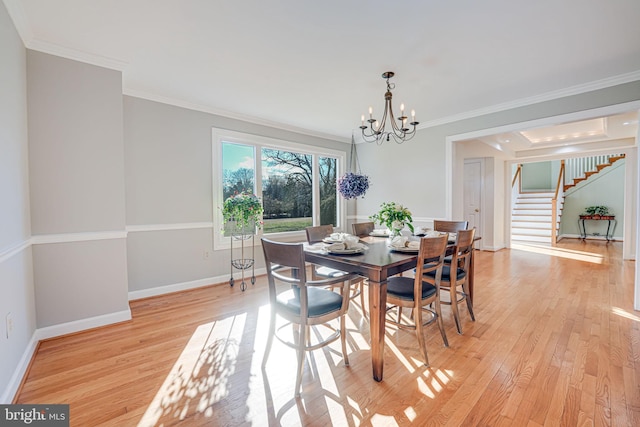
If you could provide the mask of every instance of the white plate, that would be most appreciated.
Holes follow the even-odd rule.
[[[345,249],[335,250],[327,249],[327,252],[331,254],[341,255],[354,254],[358,254],[364,252],[365,248],[361,247],[362,248]]]
[[[383,232],[385,231],[374,231],[368,234],[373,237],[388,237],[389,235],[390,234]]]
[[[407,253],[417,253],[419,252],[419,248],[401,247],[389,246],[389,248],[393,251]]]

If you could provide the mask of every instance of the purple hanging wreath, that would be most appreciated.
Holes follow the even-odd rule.
[[[356,173],[348,172],[345,175],[338,179],[338,189],[341,195],[346,199],[354,199],[358,197],[363,196],[369,187],[369,180],[368,176]]]

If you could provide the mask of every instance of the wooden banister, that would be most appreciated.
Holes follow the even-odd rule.
[[[557,240],[557,201],[561,185],[564,189],[564,185],[565,161],[561,159],[561,165],[558,177],[555,193],[553,198],[551,202],[552,203],[551,210],[551,242],[552,246],[556,246]]]

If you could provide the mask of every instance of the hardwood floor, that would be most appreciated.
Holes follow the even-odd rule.
[[[558,426],[587,425],[640,426],[640,313],[633,311],[634,262],[621,260],[621,243],[587,242],[565,239],[556,250],[550,248],[506,250],[476,253],[475,322],[471,322],[465,307],[461,308],[465,335],[457,335],[449,306],[442,309],[450,347],[445,349],[435,324],[427,328],[427,343],[431,367],[424,367],[414,333],[387,327],[383,383],[372,380],[367,321],[362,317],[358,298],[350,306],[348,333],[350,367],[343,364],[338,341],[327,349],[315,350],[307,359],[301,399],[294,399],[295,352],[275,340],[265,371],[261,367],[268,325],[268,300],[263,276],[245,292],[221,285],[131,302],[133,321],[41,342],[16,403],[70,403],[71,426],[169,426],[173,425],[250,426],[344,425],[401,426],[409,425]]]

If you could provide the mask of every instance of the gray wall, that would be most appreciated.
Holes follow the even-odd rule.
[[[125,230],[125,208],[122,88],[120,72],[33,51],[27,51],[29,159],[35,285],[37,306],[37,327],[41,328],[129,311],[127,278]]]
[[[30,232],[28,164],[26,59],[26,52],[2,2],[0,2],[0,75],[0,403],[10,402],[28,362],[23,357],[29,347],[34,345],[31,339],[36,327],[36,318],[31,249],[29,245]],[[6,333],[6,316],[10,313],[13,318],[14,328],[8,339]]]
[[[124,96],[124,123],[125,165],[128,274],[130,297],[137,298],[161,292],[181,289],[194,286],[228,281],[230,273],[230,250],[213,250],[213,212],[219,206],[214,206],[212,190],[214,175],[214,169],[220,161],[212,152],[212,128],[221,128],[304,144],[324,147],[345,152],[351,148],[345,143],[285,131],[129,96]],[[255,252],[257,268],[263,266],[261,247],[257,246]],[[239,271],[235,271],[235,276],[239,278]]]

